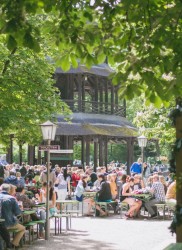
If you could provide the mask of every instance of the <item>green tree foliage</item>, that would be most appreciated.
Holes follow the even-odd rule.
[[[49,62],[45,56],[45,50],[38,54],[34,53],[32,50],[19,47],[10,52],[4,45],[4,40],[1,36],[0,45],[0,84],[0,115],[1,141],[4,145],[9,143],[9,135],[12,133],[19,144],[27,142],[31,145],[33,145],[40,142],[41,133],[38,133],[39,129],[39,124],[47,119],[52,119],[55,113],[68,113],[68,108],[60,99],[60,95],[57,89],[53,86],[54,82],[52,78],[54,71],[53,65]]]
[[[31,72],[27,73],[29,81],[33,74],[39,78],[39,82],[42,87],[38,92],[36,98],[40,97],[38,93],[42,92],[47,79],[50,81],[45,69],[44,76],[39,73],[34,73],[29,55],[34,59],[39,60],[47,55],[52,57],[57,64],[65,70],[69,70],[71,65],[74,67],[78,67],[78,60],[89,67],[93,64],[103,63],[106,57],[110,65],[115,67],[116,71],[113,76],[113,83],[116,84],[120,83],[120,95],[132,99],[135,95],[140,96],[142,92],[148,105],[150,101],[157,107],[168,106],[172,98],[180,96],[182,92],[182,85],[180,84],[181,74],[181,65],[182,51],[181,44],[182,36],[181,27],[182,4],[180,0],[168,1],[163,0],[133,1],[129,0],[117,1],[84,0],[80,1],[75,0],[71,1],[46,0],[8,1],[2,0],[0,8],[0,24],[1,50],[5,49],[0,59],[3,83],[7,82],[9,87],[8,93],[13,93],[18,88],[17,83],[17,79],[22,78],[26,71],[23,69],[22,64],[27,65]],[[12,102],[17,103],[13,110],[19,110],[22,100],[15,95],[11,97]],[[3,116],[3,123],[5,128],[9,123],[7,111]],[[22,71],[17,71],[13,65],[16,57],[19,62],[18,68]],[[15,78],[16,84],[8,84],[13,75]],[[21,60],[17,56],[20,52],[20,47],[23,62],[20,67]],[[19,87],[26,89],[26,83],[23,88],[23,81],[19,81]],[[54,90],[50,87],[47,93],[53,95]],[[36,93],[35,81],[31,81],[31,82]],[[46,117],[46,115],[39,111],[39,115]],[[37,110],[36,104],[31,110]],[[41,63],[37,60],[37,64],[40,68]],[[22,134],[21,127],[18,123],[20,130],[20,135]],[[27,110],[25,117],[30,115]],[[27,51],[22,47],[32,49]],[[56,53],[50,53],[54,48]],[[44,104],[45,109],[50,105]],[[33,52],[40,53],[36,56]],[[48,73],[53,72],[53,67]],[[11,72],[11,76],[5,76]],[[161,122],[162,127],[165,122]],[[149,127],[153,127],[150,123]],[[7,100],[2,99],[3,102]]]
[[[140,134],[145,134],[145,136],[149,139],[153,139],[151,138],[157,139],[159,140],[160,150],[161,150],[160,154],[162,155],[166,155],[170,156],[171,146],[174,140],[175,132],[174,128],[171,127],[171,122],[168,118],[168,116],[170,112],[169,108],[163,107],[159,108],[155,108],[154,104],[146,105],[144,103],[144,97],[143,95],[139,98],[135,98],[131,101],[127,101],[127,118],[131,121],[139,128]],[[171,102],[171,107],[173,107],[175,102]]]
[[[130,100],[133,96],[144,92],[147,100],[153,103],[158,107],[163,103],[167,105],[172,96],[180,96],[182,91],[181,80],[182,37],[181,26],[182,4],[180,0],[152,0],[144,1],[140,0],[134,1],[130,0],[94,1],[87,0],[79,1],[55,0],[51,1],[47,0],[8,1],[2,0],[0,9],[1,13],[0,22],[0,33],[6,35],[8,49],[12,50],[19,45],[23,45],[36,51],[40,51],[40,43],[39,39],[42,33],[49,33],[51,43],[57,45],[59,52],[56,59],[59,64],[64,70],[68,70],[70,66],[77,67],[77,59],[84,63],[89,67],[94,63],[96,64],[104,61],[107,56],[110,65],[117,65],[116,72],[114,76],[113,82],[116,83],[120,82],[120,91],[122,95],[126,95]],[[31,22],[31,16],[37,16],[44,21],[42,26],[38,26]]]

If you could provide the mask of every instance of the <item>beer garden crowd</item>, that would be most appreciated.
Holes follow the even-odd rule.
[[[141,208],[147,211],[151,219],[158,218],[158,212],[156,204],[166,204],[175,207],[176,203],[176,182],[165,166],[151,165],[144,162],[139,158],[137,162],[134,162],[130,168],[130,175],[127,175],[125,165],[118,162],[112,162],[106,167],[102,166],[97,168],[96,172],[93,171],[93,166],[86,166],[84,170],[81,167],[68,165],[65,168],[58,165],[53,166],[50,162],[50,183],[49,204],[50,216],[61,213],[59,204],[55,201],[59,200],[74,199],[80,202],[87,202],[88,212],[83,216],[93,216],[94,208],[97,216],[108,217],[108,212],[101,207],[99,202],[108,202],[112,207],[115,214],[117,214],[121,208],[123,202],[128,205],[128,209],[125,214],[125,218],[134,220],[141,216]],[[24,215],[24,211],[32,208],[37,204],[42,204],[46,203],[47,177],[47,171],[46,166],[40,165],[30,166],[24,163],[20,166],[14,163],[0,166],[0,238],[1,236],[0,250],[5,249],[17,249],[25,233],[27,221],[40,220],[45,221],[46,215],[45,207],[39,207],[30,216]],[[44,223],[40,223],[38,228],[39,238],[44,238]],[[85,191],[95,193],[96,197],[84,197]],[[147,201],[136,194],[149,194]],[[16,230],[11,242],[12,237],[10,234],[11,230]],[[34,230],[30,233],[34,234]]]

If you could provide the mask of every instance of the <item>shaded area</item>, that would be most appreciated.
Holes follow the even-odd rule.
[[[105,243],[101,241],[92,240],[90,239],[84,238],[84,236],[88,236],[88,232],[84,231],[83,232],[75,230],[71,231],[67,234],[64,233],[58,236],[52,236],[49,243],[44,240],[40,240],[36,241],[36,245],[37,246],[33,245],[27,248],[30,250],[31,249],[53,249],[74,250],[82,250],[86,249],[93,250],[99,249],[100,250],[124,250],[124,248],[122,249],[117,247],[116,244],[112,243]]]

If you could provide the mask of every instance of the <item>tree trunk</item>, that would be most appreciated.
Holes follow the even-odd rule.
[[[182,209],[182,180],[179,179],[182,178],[182,146],[179,151],[176,154],[176,174],[177,188],[176,193],[177,201],[177,205],[179,205]],[[182,115],[178,117],[176,119],[176,139],[182,139]],[[181,243],[182,241],[182,224],[179,226],[177,226],[176,235],[176,241]]]

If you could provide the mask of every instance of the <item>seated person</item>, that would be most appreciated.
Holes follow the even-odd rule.
[[[5,226],[3,222],[1,223],[0,224],[0,250],[4,249],[3,248],[1,240],[1,236],[2,238],[5,242],[6,243],[6,247],[7,249],[12,247],[11,245],[10,238],[10,234],[6,227]]]
[[[165,177],[162,175],[159,176],[159,181],[163,184],[165,192],[166,195],[167,189],[167,184],[165,180]]]
[[[55,193],[54,189],[52,185],[52,183],[50,180],[49,187],[49,208],[50,216],[53,216],[56,211],[56,191]],[[47,192],[47,182],[44,182],[40,191],[40,195],[37,194],[36,197],[37,198],[39,202],[46,203],[47,195],[46,196]]]
[[[5,219],[4,226],[8,229],[16,229],[17,231],[17,232],[14,237],[12,243],[13,247],[18,247],[19,245],[19,243],[25,232],[25,227],[19,223],[18,224],[17,216],[21,214],[22,212],[19,207],[17,202],[15,198],[10,195],[9,196],[10,186],[11,185],[3,183],[1,187],[0,199],[1,209],[1,218]]]
[[[49,187],[49,210],[50,216],[53,216],[56,212],[56,191],[55,193],[54,189],[52,185],[52,183],[50,180]],[[36,197],[40,203],[46,203],[47,195],[47,182],[44,182],[40,191],[40,196],[37,192]],[[43,220],[47,219],[46,218],[46,212],[44,207],[40,207],[42,208],[39,208],[40,219]],[[44,234],[43,232],[44,226],[45,225],[41,224],[39,226],[39,238],[44,238]]]
[[[22,202],[22,209],[29,209],[35,205],[35,198],[31,199],[29,199],[28,195],[25,193],[26,191],[23,185],[22,187],[18,187],[16,191],[16,198],[18,202]],[[38,209],[37,213],[31,214],[30,217],[32,221],[44,220],[45,218],[45,210]],[[42,235],[43,235],[43,225],[41,224],[39,224],[39,236]],[[30,218],[28,218],[29,216],[28,215],[26,219],[26,215],[24,215],[23,220],[27,220]]]
[[[86,190],[88,178],[88,176],[84,174],[85,175],[81,175],[81,177],[79,178],[81,178],[78,182],[75,192],[76,198],[76,200],[81,202],[82,201],[83,201],[83,194]],[[88,203],[88,210],[86,215],[89,216],[91,215],[91,209],[94,204],[94,200],[91,198],[88,198],[84,199],[84,201]]]
[[[134,177],[134,185],[131,187],[133,191],[141,189],[145,187],[145,185],[141,177],[142,176],[137,174],[135,175],[134,175],[133,179]]]
[[[118,192],[117,191],[116,176],[117,178],[116,174],[109,174],[107,177],[107,179],[110,185],[112,197],[113,202],[115,200],[116,200]]]
[[[110,202],[112,201],[112,197],[110,185],[108,181],[107,182],[106,177],[105,175],[101,173],[102,174],[98,174],[98,178],[99,178],[101,184],[100,189],[97,193],[97,201],[100,202]],[[107,212],[103,211],[98,204],[97,206],[96,204],[96,209],[100,212],[100,216],[106,216],[107,214]]]
[[[167,190],[166,196],[165,198],[166,204],[170,206],[171,204],[171,206],[175,206],[176,204],[176,180],[170,184]]]
[[[17,183],[18,181],[17,186],[25,186],[25,181],[23,177],[22,177],[20,172],[16,172],[17,181]]]
[[[97,175],[97,179],[94,183],[93,189],[95,190],[99,190],[101,185],[101,183],[99,182],[101,182],[98,176],[100,175],[98,173]]]
[[[149,176],[146,184],[146,187],[151,188],[153,183],[153,176]]]
[[[17,177],[16,177],[14,172],[12,171],[11,170],[8,177],[4,179],[4,183],[11,184],[17,186],[18,182]]]
[[[128,176],[124,174],[120,177],[120,181],[117,183],[119,183],[118,187],[119,185],[118,192],[118,197],[121,202],[120,198],[121,200],[122,198],[121,199],[122,195],[122,190],[123,186],[127,181]]]
[[[125,183],[122,188],[122,194],[120,198],[121,203],[122,201],[128,203],[128,204],[130,207],[128,211],[125,215],[125,216],[129,218],[133,218],[134,216],[134,211],[137,215],[142,205],[142,203],[141,201],[136,199],[132,197],[133,193],[132,188],[134,185],[134,178],[132,177],[130,177],[128,181],[128,182]]]
[[[155,205],[156,204],[161,204],[165,203],[165,192],[163,184],[159,181],[159,175],[155,174],[153,177],[153,181],[152,188],[149,190],[153,193],[154,197],[153,199],[146,202],[145,201],[145,206],[147,210],[151,215],[151,218],[157,217],[157,209]]]
[[[88,182],[88,186],[93,187],[95,182],[97,179],[97,174],[94,172],[93,171],[90,175],[90,177]]]
[[[35,205],[35,199],[29,199],[28,194],[27,196],[26,191],[24,187],[25,186],[19,186],[21,187],[17,187],[16,192],[16,197],[17,201],[22,201],[23,210],[24,209],[28,209]]]
[[[9,194],[15,198],[16,200],[16,191],[17,187],[15,185],[9,184],[10,186]]]

